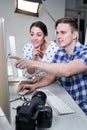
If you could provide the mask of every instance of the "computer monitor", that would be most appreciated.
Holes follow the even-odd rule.
[[[8,76],[7,71],[8,73],[7,68],[7,51],[6,42],[5,27],[5,23],[4,18],[0,18],[0,106],[2,109],[9,122],[11,122],[10,113],[10,96],[8,82]]]

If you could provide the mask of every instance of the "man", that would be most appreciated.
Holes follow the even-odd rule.
[[[32,61],[29,61],[22,58],[16,57],[9,57],[17,59],[16,66],[16,67],[21,69],[26,68],[35,67],[47,72],[48,73],[48,77],[46,80],[46,86],[47,84],[47,83],[51,83],[51,81],[56,77],[54,76],[58,76],[58,78],[61,84],[69,93],[81,108],[85,113],[86,115],[87,113],[87,46],[81,44],[78,40],[78,26],[76,22],[73,18],[67,17],[57,20],[55,26],[57,38],[57,41],[60,48],[55,55],[53,61],[54,63],[48,63]],[[49,82],[48,78],[51,77],[50,79],[52,79]]]

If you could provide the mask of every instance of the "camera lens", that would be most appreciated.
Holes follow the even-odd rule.
[[[41,99],[45,102],[46,102],[47,97],[45,93],[41,91],[36,91],[34,95],[33,94],[32,99],[35,97],[37,97]]]

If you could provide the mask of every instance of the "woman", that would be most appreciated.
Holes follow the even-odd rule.
[[[58,46],[55,42],[47,42],[46,39],[47,35],[48,37],[48,33],[46,25],[42,22],[40,21],[39,21],[32,23],[32,25],[30,27],[29,31],[31,43],[26,43],[23,48],[23,55],[25,59],[30,59],[38,61],[48,62],[52,62],[53,58],[59,47]],[[35,82],[36,81],[38,80],[36,79],[42,78],[40,77],[46,75],[46,72],[42,72],[41,70],[33,68],[31,68],[27,70],[24,70],[23,75],[28,78],[33,78]]]

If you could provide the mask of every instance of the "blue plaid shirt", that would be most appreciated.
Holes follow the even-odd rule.
[[[84,72],[77,74],[67,77],[58,77],[58,79],[63,87],[64,87],[73,98],[85,113],[86,115],[87,113],[87,71],[84,71]],[[68,56],[65,50],[66,49],[58,49],[58,50],[54,57],[53,61],[54,63],[58,62],[67,63],[75,59],[79,59],[80,60],[85,64],[87,65],[87,46],[80,44],[82,43],[77,42],[73,52],[71,56],[69,58]]]

